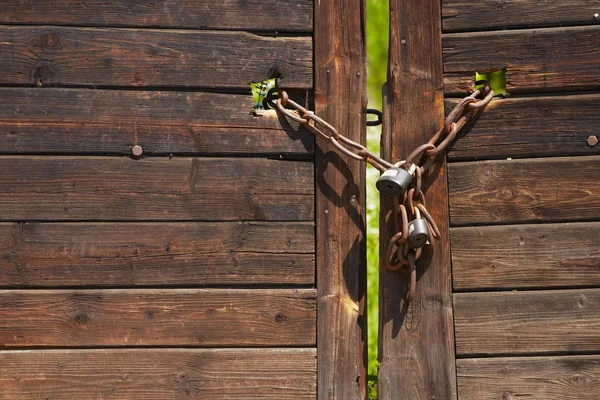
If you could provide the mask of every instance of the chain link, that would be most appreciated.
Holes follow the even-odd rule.
[[[368,163],[381,172],[391,168],[402,168],[409,172],[414,167],[414,178],[410,184],[409,190],[394,198],[394,234],[387,242],[383,264],[388,270],[398,270],[407,265],[410,273],[410,285],[407,300],[411,301],[415,296],[417,279],[416,264],[421,256],[423,247],[411,248],[409,244],[409,220],[425,219],[430,235],[426,245],[433,246],[433,240],[441,239],[441,232],[428,210],[422,188],[422,176],[435,164],[439,154],[444,154],[465,124],[487,106],[495,95],[487,81],[482,81],[484,86],[458,102],[445,119],[443,126],[425,143],[419,146],[404,159],[393,164],[372,153],[364,146],[340,134],[333,126],[289,98],[288,94],[282,89],[274,88],[269,94],[268,104],[290,119],[301,124],[314,134],[327,140],[338,150],[350,158]]]

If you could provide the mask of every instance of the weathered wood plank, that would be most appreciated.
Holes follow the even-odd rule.
[[[240,88],[249,89],[249,82],[260,81],[278,74],[283,87],[312,88],[312,41],[310,37],[287,37],[275,38],[255,35],[245,32],[201,31],[132,29],[4,26],[0,28],[0,85],[30,85],[45,86],[68,85],[102,86],[201,87]]]
[[[263,159],[185,158],[154,158],[136,161],[129,158],[85,157],[46,157],[0,156],[0,187],[0,220],[205,220],[312,220],[314,204],[314,165],[309,162],[281,161]]]
[[[456,399],[456,381],[451,280],[446,161],[443,155],[438,160],[438,168],[424,176],[425,197],[431,213],[441,232],[441,237],[432,248],[425,249],[417,265],[418,280],[415,298],[409,304],[407,300],[410,278],[406,268],[396,271],[380,268],[380,306],[378,395],[384,400],[409,399]],[[432,134],[443,124],[444,106],[440,3],[436,0],[395,0],[390,2],[390,53],[388,67],[388,80],[384,102],[384,122],[382,144],[384,158],[390,160],[404,159],[411,151],[429,140]],[[380,248],[383,255],[388,239],[396,233],[390,225],[394,198],[382,195]]]
[[[315,157],[316,175],[316,207],[318,318],[318,400],[352,400],[366,399],[367,361],[366,276],[366,224],[365,219],[366,191],[365,164],[344,156],[326,140],[318,137]],[[359,143],[366,143],[366,95],[365,0],[315,1],[315,113],[335,127],[339,133]]]
[[[515,291],[475,293],[458,293],[454,295],[454,305],[456,344],[457,355],[528,354],[535,354],[563,352],[596,352],[600,350],[600,317],[600,289],[577,289],[575,290],[563,290],[519,292]]]
[[[15,223],[0,223],[0,287],[116,286],[159,285],[197,285],[314,284],[314,225],[310,223],[265,223],[255,222],[205,223]]]
[[[0,348],[32,347],[159,346],[309,346],[316,344],[316,292],[312,289],[257,289],[253,290],[235,289],[130,289],[126,290],[109,289],[80,291],[66,290],[0,290]]]
[[[243,95],[192,92],[136,91],[38,88],[0,88],[0,153],[7,154],[42,153],[129,154],[133,145],[143,146],[145,154],[289,154],[305,155],[314,152],[314,140],[312,134],[280,119],[274,111],[253,115],[251,97]]]
[[[470,290],[477,289],[551,287],[600,286],[600,223],[564,223],[556,224],[497,226],[453,228],[451,232],[452,242],[452,261],[453,283],[455,290]]]
[[[506,84],[508,92],[516,93],[600,88],[600,47],[596,44],[600,43],[600,26],[552,28],[471,33],[446,34],[443,41],[444,61],[444,84],[446,93],[463,93],[473,90],[475,71],[483,72],[507,67]]]
[[[600,163],[600,156],[584,157],[486,161],[478,162],[453,163],[449,165],[450,216],[452,225],[512,223],[535,221],[582,221],[597,218],[600,214],[600,187],[597,183]]]
[[[458,385],[460,400],[492,400],[503,399],[507,400],[526,399],[553,400],[597,400],[600,392],[600,356],[569,356],[567,357],[519,357],[475,359],[465,359],[457,360]]]
[[[214,2],[206,0],[163,0],[154,2],[119,0],[114,1],[100,0],[88,0],[84,2],[76,0],[3,0],[0,24],[14,24],[106,26],[184,28],[207,29],[225,29],[294,31],[307,32],[312,31],[312,20],[313,2],[308,0],[247,0],[243,1],[229,0]]]
[[[43,351],[0,351],[0,388],[3,398],[30,400],[47,399],[90,399],[167,400],[191,399],[214,400],[270,399],[275,400],[314,400],[316,393],[316,349],[218,349],[165,349],[159,350],[140,349],[136,350],[71,350]]]
[[[442,15],[444,31],[466,31],[504,29],[509,28],[544,27],[571,25],[595,24],[599,20],[593,16],[600,11],[597,3],[587,0],[544,0],[533,2],[525,0],[478,1],[474,2],[466,0],[442,0]]]
[[[600,94],[585,95],[496,99],[489,104],[476,120],[467,124],[449,150],[448,154],[449,160],[464,160],[496,158],[583,155],[600,154],[600,146],[589,146],[586,141],[589,135],[598,135],[597,128],[600,124],[600,112],[598,112],[600,101]],[[458,99],[446,100],[447,111],[454,106]]]

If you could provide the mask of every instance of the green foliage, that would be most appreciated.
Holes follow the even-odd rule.
[[[375,182],[379,176],[379,172],[370,166],[367,169],[367,294],[368,342],[368,386],[369,400],[377,400],[377,380],[378,364],[377,359],[378,343],[377,339],[378,335],[379,257],[379,194],[375,187]],[[369,107],[381,109],[381,89],[387,78],[387,70],[389,27],[389,5],[388,0],[367,0],[367,61],[368,77],[367,84],[369,99]],[[381,131],[380,127],[369,127],[367,133],[367,147],[375,153],[379,153],[380,137]]]
[[[486,80],[489,82],[491,89],[495,91],[495,95],[503,95],[505,96],[509,94],[506,90],[506,69],[501,69],[501,70],[484,73],[475,72],[475,81]],[[479,89],[483,87],[483,83],[475,86],[475,89]]]

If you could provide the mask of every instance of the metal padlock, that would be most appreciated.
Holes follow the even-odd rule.
[[[408,188],[412,180],[412,177],[416,169],[416,165],[412,164],[408,171],[406,169],[398,167],[392,167],[383,172],[383,173],[377,181],[376,184],[377,189],[382,193],[394,196],[398,196],[404,193]]]
[[[416,209],[416,218],[410,222],[408,229],[408,241],[411,248],[415,249],[423,247],[428,241],[429,237],[428,226],[426,220],[422,218],[418,209]]]

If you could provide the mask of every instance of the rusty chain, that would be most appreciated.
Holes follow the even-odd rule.
[[[435,164],[439,154],[444,154],[447,148],[465,124],[487,106],[494,96],[494,92],[490,87],[487,81],[483,81],[485,87],[476,90],[471,94],[460,100],[447,116],[442,127],[433,135],[429,141],[419,146],[404,159],[393,164],[372,153],[364,146],[342,135],[331,125],[304,107],[293,101],[283,89],[274,88],[269,94],[267,103],[288,118],[301,124],[315,135],[323,138],[328,141],[338,150],[350,158],[368,163],[383,173],[378,181],[378,189],[383,193],[387,192],[379,184],[389,172],[388,182],[396,185],[395,176],[399,173],[407,177],[407,186],[402,188],[401,193],[397,193],[392,190],[386,194],[392,194],[394,198],[394,217],[395,233],[387,242],[383,263],[385,267],[391,270],[399,270],[407,265],[410,275],[410,285],[407,299],[411,301],[415,296],[417,279],[416,264],[421,256],[424,245],[433,246],[433,239],[439,239],[442,235],[427,208],[422,187],[422,177]],[[420,243],[410,234],[416,232],[427,239]],[[416,243],[410,243],[412,238]]]

